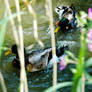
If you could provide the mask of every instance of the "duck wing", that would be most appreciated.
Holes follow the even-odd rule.
[[[42,55],[38,62],[35,63],[34,66],[36,69],[40,69],[41,70],[46,68],[48,63],[48,59],[49,53],[47,52],[43,55]]]
[[[51,51],[51,48],[47,49],[39,53],[39,52],[32,52],[31,55],[29,55],[29,63],[33,64],[33,71],[38,71],[38,70],[41,70],[47,67],[47,64],[48,64],[48,57],[49,57],[49,52]],[[33,54],[32,54],[33,53]],[[33,55],[33,56],[32,56]]]
[[[36,51],[32,51],[28,56],[28,61],[33,64],[38,60],[40,59],[40,56],[41,52]]]
[[[38,51],[40,52],[36,51],[33,51],[29,54],[28,59],[29,62],[33,64],[35,64],[42,61],[43,58],[44,60],[47,56],[48,59],[49,53],[51,50],[51,48],[48,49],[43,50],[45,51]]]

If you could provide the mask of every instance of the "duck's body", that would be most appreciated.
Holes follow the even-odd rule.
[[[30,51],[26,53],[24,53],[25,57],[25,67],[28,72],[33,72],[43,70],[47,68],[51,68],[53,63],[52,56],[52,48],[47,48],[43,50]],[[67,45],[66,47],[56,48],[56,54],[57,62],[59,62],[61,60],[62,56],[64,53],[65,49],[68,49]],[[20,68],[20,63],[19,58],[16,52],[15,54],[13,51],[13,48],[12,51],[16,56],[12,62],[13,66],[17,68]]]
[[[71,6],[68,7],[64,6],[56,7],[55,11],[57,11],[55,12],[59,15],[59,19],[56,24],[57,27],[60,27],[60,30],[65,31],[66,31],[76,28],[77,25],[76,20],[76,16],[75,18],[76,12],[75,7],[71,5]]]

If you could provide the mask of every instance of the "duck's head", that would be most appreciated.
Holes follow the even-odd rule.
[[[18,59],[18,49],[17,51],[18,48],[16,44],[15,44],[13,45],[12,45],[11,49],[6,52],[5,54],[6,56],[10,54],[15,54]]]
[[[16,57],[13,59],[12,64],[14,67],[19,68],[20,68],[20,65],[18,53],[18,48],[16,44],[12,45],[11,49],[6,52],[5,54],[6,56],[10,54],[15,54]]]
[[[17,54],[18,53],[17,48],[18,48],[16,44],[14,44],[14,46],[13,44],[11,48],[12,52],[12,53]]]
[[[14,45],[12,45],[11,49],[6,52],[5,54],[6,56],[10,54],[15,54],[17,59],[18,57],[19,59],[18,52],[18,47],[15,43]],[[24,54],[26,54],[26,49],[24,47]]]
[[[56,26],[57,26],[55,30],[54,31],[56,34],[59,30],[60,31],[64,32],[69,30],[72,29],[72,26],[67,18],[63,17],[61,20],[57,21]],[[71,19],[71,16],[70,17]]]
[[[15,43],[14,45],[12,45],[11,49],[6,52],[5,54],[6,56],[10,54],[15,54],[16,57],[13,59],[12,63],[14,67],[19,68],[20,68],[20,64],[18,52],[18,47]],[[26,55],[26,52],[24,47],[24,55]],[[25,60],[26,62],[27,61],[26,57],[27,58],[26,56]],[[27,62],[24,63],[26,64]]]
[[[59,16],[59,20],[57,21],[55,25],[58,27],[53,31],[56,33],[60,30],[62,31],[66,31],[71,30],[71,29],[76,27],[77,25],[75,16],[76,12],[76,10],[74,6],[72,5],[70,6],[62,6],[56,7],[55,12],[56,10],[56,12]]]

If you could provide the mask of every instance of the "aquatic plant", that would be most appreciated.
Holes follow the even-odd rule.
[[[91,10],[88,10],[89,13],[90,13],[90,17],[88,17],[89,15],[88,13],[88,15],[83,11],[80,12],[80,15],[77,15],[78,20],[79,24],[79,25],[81,28],[80,33],[81,31],[80,42],[81,45],[79,53],[78,58],[75,57],[73,53],[69,52],[66,53],[72,58],[72,60],[68,58],[66,59],[69,64],[70,63],[76,64],[76,68],[71,69],[74,75],[73,77],[73,81],[69,82],[57,83],[57,85],[55,86],[53,86],[44,91],[45,92],[53,92],[54,90],[69,86],[73,86],[72,87],[71,91],[74,92],[85,92],[85,85],[89,85],[92,84],[92,76],[85,70],[88,68],[91,66],[92,66],[92,57],[87,60],[85,58],[86,52],[87,38],[89,41],[89,38],[91,43],[92,41],[92,31],[91,26],[92,28],[92,23],[91,19],[92,17],[91,12],[92,14]],[[66,67],[64,63],[66,62],[64,59],[63,62],[60,63],[61,67],[61,70]],[[91,45],[92,45],[92,44],[88,42],[88,48],[89,47],[90,47],[90,51],[92,50]],[[89,45],[90,44],[91,44],[90,46]],[[75,61],[77,62],[74,62]]]

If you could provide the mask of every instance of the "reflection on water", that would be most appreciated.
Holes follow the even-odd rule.
[[[17,92],[19,85],[19,77],[20,79],[19,71],[16,69],[12,67],[11,63],[14,57],[15,56],[11,56],[5,57],[3,53],[3,55],[0,64],[0,71],[3,73],[5,81],[8,91],[9,92]],[[52,71],[51,69],[49,70],[46,69],[46,70],[40,72],[30,73],[27,74],[28,79],[29,91],[30,92],[41,92],[45,89],[51,86],[52,84]],[[43,42],[46,47],[51,46],[50,39],[50,35],[47,31],[48,27],[48,23],[49,25],[47,18],[45,14],[45,10],[44,5],[45,0],[37,0],[37,3],[33,6],[35,10],[37,13],[38,23],[38,27],[39,37]],[[65,45],[69,45],[70,51],[74,52],[76,55],[77,57],[78,53],[78,50],[80,46],[79,41],[80,37],[79,39],[80,34],[79,29],[76,29],[75,31],[68,33],[64,34],[64,33],[56,35],[56,41],[57,45],[61,46]],[[24,45],[27,46],[31,44],[35,44],[35,45],[34,49],[38,49],[40,48],[34,40],[33,33],[32,17],[27,11],[27,14],[22,16],[22,23],[24,31]],[[58,0],[53,0],[53,7],[54,19],[54,23],[57,19],[57,15],[54,11],[54,8],[58,5],[70,5],[71,3],[72,2],[75,6],[77,10],[83,10],[87,11],[88,7],[92,6],[92,1],[90,0]],[[70,65],[62,72],[60,72],[58,68],[58,82],[69,81],[73,80],[72,79],[72,74],[70,70],[69,71],[70,67],[75,67]],[[6,36],[8,39],[7,43],[6,45],[10,47],[12,43],[13,44],[14,44],[14,40],[12,34],[12,30],[10,24],[8,23]],[[3,12],[2,10],[4,8],[3,1],[1,0],[0,1],[0,13]],[[70,88],[69,86],[67,89],[64,89],[64,92],[69,92]],[[87,92],[91,92],[89,91],[92,90],[92,89],[89,85],[87,91]],[[63,92],[63,88],[56,92]],[[3,13],[0,15],[0,19],[3,15]],[[17,22],[15,19],[15,21],[17,27]],[[0,88],[0,92],[2,92],[1,90]],[[84,3],[85,1],[86,3],[86,4]],[[11,0],[10,2],[12,2]]]

